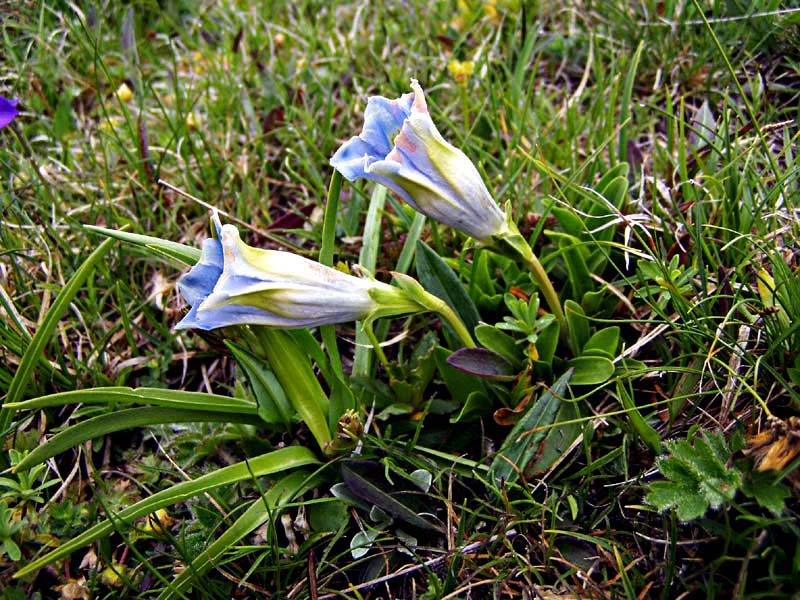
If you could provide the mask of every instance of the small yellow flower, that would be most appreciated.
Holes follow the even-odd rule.
[[[191,57],[192,65],[195,72],[199,75],[203,75],[206,71],[207,62],[205,58],[201,52],[195,51]]]
[[[163,534],[168,527],[171,526],[174,520],[168,513],[166,509],[162,508],[155,511],[155,512],[144,519],[144,523],[141,529],[144,532],[154,534]]]
[[[471,61],[459,61],[454,59],[448,62],[448,71],[455,81],[462,85],[465,85],[470,76],[474,73],[474,63]]]
[[[123,82],[118,88],[115,93],[117,97],[121,102],[126,103],[130,102],[133,96],[133,92],[126,82]]]
[[[200,118],[195,116],[194,112],[189,112],[186,117],[186,125],[188,129],[193,130],[197,129],[200,123]]]

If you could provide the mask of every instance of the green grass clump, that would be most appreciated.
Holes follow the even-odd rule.
[[[20,116],[0,133],[0,337],[4,443],[0,481],[0,586],[8,598],[87,597],[336,597],[347,595],[441,598],[571,593],[583,597],[791,597],[800,586],[797,486],[800,386],[800,281],[798,271],[800,12],[788,2],[498,2],[376,3],[264,2],[206,3],[108,0],[91,4],[20,2],[3,8],[0,95],[20,99]],[[371,332],[348,325],[278,335],[251,328],[176,333],[173,328],[187,310],[174,285],[207,235],[209,206],[240,228],[252,246],[283,249],[343,265],[359,263],[387,283],[391,272],[409,273],[450,304],[474,334],[480,350],[460,353],[457,335],[429,314],[377,322]],[[386,190],[362,182],[338,188],[328,161],[339,145],[360,131],[367,96],[406,94],[412,76],[426,89],[430,111],[441,132],[474,161],[501,207],[507,202],[561,297],[569,330],[562,337],[526,268],[416,214]],[[183,246],[107,241],[98,227],[168,240]],[[309,395],[290,385],[291,373],[312,384]],[[374,352],[370,334],[386,345]]]

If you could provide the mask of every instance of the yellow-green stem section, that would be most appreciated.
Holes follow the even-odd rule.
[[[449,324],[455,332],[465,347],[475,347],[476,345],[470,333],[464,324],[448,304],[441,300],[440,307],[435,308],[435,312]]]
[[[389,365],[388,360],[373,330],[371,323],[365,323],[361,326],[370,341],[377,356],[384,368],[388,368]]]
[[[541,264],[535,254],[531,253],[526,259],[527,264],[529,269],[537,283],[550,309],[557,319],[560,326],[560,334],[563,338],[567,333],[567,324],[560,302],[559,298],[546,272]]]

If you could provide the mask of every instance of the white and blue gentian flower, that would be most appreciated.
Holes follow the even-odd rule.
[[[6,126],[12,122],[19,112],[18,107],[17,109],[18,100],[10,100],[0,95],[0,129]]]
[[[376,96],[368,99],[362,132],[339,148],[329,163],[350,181],[365,178],[383,185],[396,193],[416,210],[440,222],[462,231],[478,241],[490,245],[498,237],[508,233],[508,219],[492,197],[473,163],[464,153],[447,142],[438,131],[429,114],[423,90],[417,81],[411,79],[412,92],[394,100]]]
[[[177,281],[180,291],[191,306],[189,313],[176,325],[177,330],[193,328],[207,330],[233,325],[254,324],[286,329],[310,327],[361,320],[369,321],[379,317],[418,312],[428,310],[403,290],[368,278],[356,277],[288,252],[254,248],[244,243],[233,225],[221,225],[216,214],[213,219],[218,236],[204,240],[200,261]]]

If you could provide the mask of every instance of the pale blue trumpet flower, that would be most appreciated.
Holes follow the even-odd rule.
[[[215,214],[213,220],[217,236],[204,241],[200,261],[178,280],[178,288],[191,306],[189,313],[177,324],[176,329],[193,328],[207,330],[228,326],[252,324],[284,329],[304,328],[355,321],[372,322],[375,318],[433,310],[451,319],[443,303],[423,290],[407,286],[395,287],[368,277],[356,277],[289,252],[253,248],[244,243],[233,225],[221,225]]]
[[[464,232],[479,242],[491,245],[495,237],[508,233],[507,218],[489,192],[475,166],[463,152],[446,141],[438,131],[428,111],[424,93],[418,82],[412,78],[411,85],[413,92],[394,100],[378,96],[369,98],[365,111],[365,121],[361,134],[352,138],[337,150],[330,162],[348,181],[365,178],[381,184],[395,192],[416,210],[440,222]]]
[[[559,299],[544,269],[513,221],[508,204],[505,212],[500,208],[488,190],[475,166],[464,153],[444,140],[430,117],[422,88],[416,80],[411,79],[412,92],[394,100],[378,96],[369,98],[365,111],[365,121],[361,134],[352,138],[337,150],[329,163],[350,181],[365,178],[383,185],[396,193],[419,212],[465,233],[485,247],[521,261],[527,265],[561,326],[562,336],[566,331],[566,323]]]

